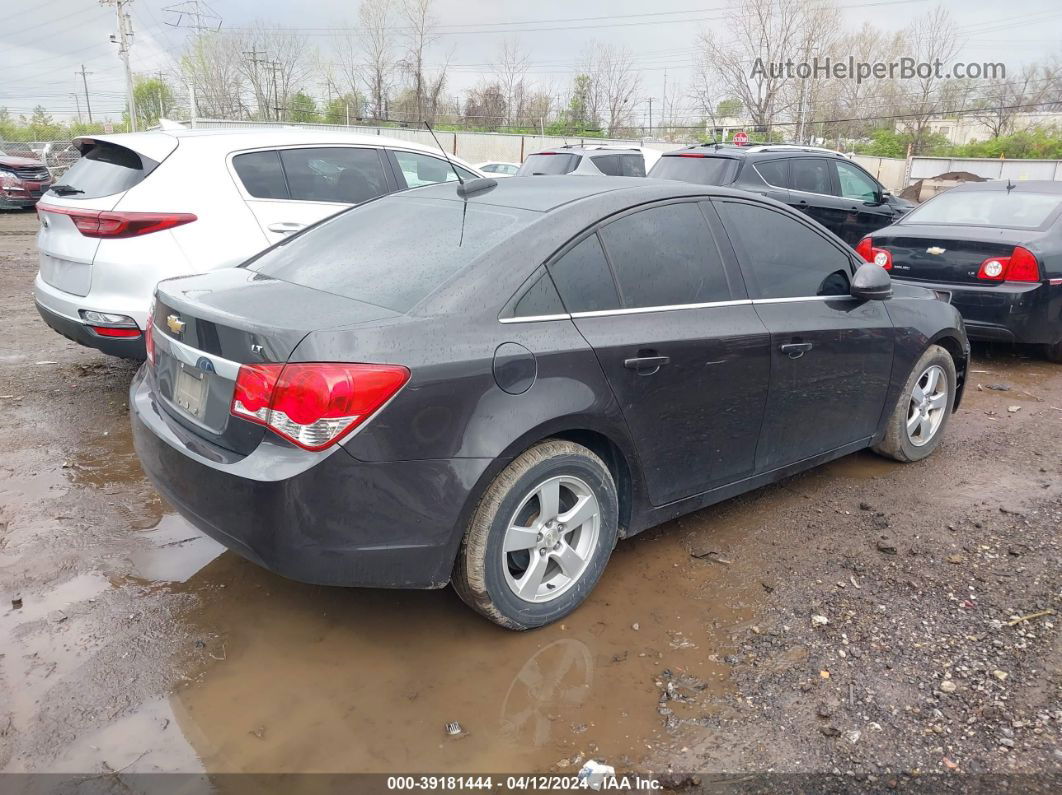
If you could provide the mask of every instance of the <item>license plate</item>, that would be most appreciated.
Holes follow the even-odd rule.
[[[200,417],[205,400],[207,383],[206,374],[189,368],[182,364],[177,372],[174,393],[174,402],[193,417]]]
[[[950,291],[934,290],[934,293],[937,299],[946,302],[950,303],[952,294]]]

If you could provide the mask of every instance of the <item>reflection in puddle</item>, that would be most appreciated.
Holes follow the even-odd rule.
[[[679,743],[684,729],[666,730],[658,706],[662,671],[692,676],[704,685],[697,699],[683,705],[683,720],[705,720],[718,708],[727,692],[727,667],[719,661],[732,645],[730,634],[751,615],[751,608],[727,606],[758,591],[723,568],[691,559],[676,531],[621,544],[590,601],[562,623],[522,634],[503,631],[469,611],[451,591],[397,592],[313,587],[285,581],[229,553],[221,556],[183,586],[200,595],[201,610],[190,618],[192,632],[203,639],[202,665],[171,698],[177,722],[209,772],[368,771],[506,771],[563,769],[591,756],[631,765],[659,744]],[[449,737],[443,727],[452,721],[461,724],[462,736]]]
[[[129,556],[136,576],[146,580],[175,582],[182,583],[199,571],[226,550],[222,545],[202,534],[177,514],[166,514],[156,526],[143,534],[143,538],[151,544],[150,548],[140,547]]]

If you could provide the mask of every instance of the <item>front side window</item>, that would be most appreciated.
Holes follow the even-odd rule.
[[[568,312],[581,312],[611,310],[619,307],[619,299],[613,278],[597,235],[593,233],[571,249],[559,259],[550,265],[549,270]]]
[[[388,188],[379,154],[376,149],[347,147],[309,148],[285,149],[280,151],[280,157],[287,180],[291,198],[296,200],[356,204],[387,193]]]
[[[877,200],[879,187],[870,177],[857,167],[845,162],[835,161],[841,196],[866,202],[873,202]]]
[[[444,182],[456,181],[455,168],[459,171],[462,179],[475,179],[476,175],[456,165],[452,165],[444,159],[424,154],[400,151],[395,151],[394,155],[407,188],[414,188]]]
[[[518,175],[560,175],[570,173],[575,170],[579,163],[580,156],[569,153],[539,153],[528,156],[518,171]]]
[[[796,190],[813,193],[829,195],[833,193],[829,162],[822,158],[795,158],[790,161],[790,187]]]
[[[636,308],[703,303],[728,300],[731,296],[720,253],[712,236],[701,208],[695,202],[681,202],[654,207],[625,216],[603,227],[600,233],[618,282],[625,308]]]
[[[269,150],[237,155],[232,160],[233,166],[247,193],[254,198],[271,199],[289,199],[290,196],[279,154],[276,150]]]
[[[721,201],[717,205],[729,235],[739,256],[749,290],[753,298],[766,299],[848,295],[850,291],[851,261],[847,255],[796,218],[769,208],[739,202]]]
[[[597,155],[592,158],[594,163],[603,174],[613,176],[628,176],[645,177],[644,157],[639,154],[611,154],[609,155]]]

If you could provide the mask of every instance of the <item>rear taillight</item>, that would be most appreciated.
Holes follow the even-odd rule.
[[[1034,282],[1041,281],[1039,264],[1035,256],[1028,250],[1019,246],[1014,248],[1009,257],[992,257],[982,262],[978,271],[977,278],[981,280],[1000,282],[1005,281]]]
[[[239,370],[230,411],[234,415],[265,426],[306,450],[323,450],[364,422],[396,393],[408,380],[410,372],[403,366],[371,364],[299,363],[242,365]]]
[[[705,158],[708,156],[700,153],[683,153],[675,156],[678,157],[691,158]]]
[[[139,337],[141,333],[139,329],[92,326],[88,327],[99,336],[117,338],[135,338]]]
[[[65,215],[70,217],[74,225],[83,236],[94,238],[115,239],[134,237],[176,227],[197,220],[197,216],[190,213],[129,212],[84,210],[38,204],[38,212],[47,212]]]
[[[891,270],[893,266],[891,252],[887,249],[873,246],[873,239],[869,236],[865,236],[857,245],[855,251],[867,262],[878,265],[886,270]]]

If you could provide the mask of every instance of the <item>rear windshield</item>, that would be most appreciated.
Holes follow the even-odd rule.
[[[271,249],[249,263],[247,268],[274,278],[380,306],[398,312],[406,312],[479,255],[532,221],[539,214],[524,210],[441,199],[416,198],[406,195],[379,199],[341,213],[298,236]]]
[[[527,158],[519,170],[517,175],[558,175],[570,173],[577,167],[580,156],[568,153],[541,153],[531,155]]]
[[[125,147],[102,141],[86,143],[82,150],[82,156],[63,175],[57,182],[62,186],[70,186],[73,190],[60,190],[58,194],[68,198],[85,199],[106,196],[124,192],[140,182],[159,164],[155,161],[144,157]]]
[[[646,176],[644,158],[641,154],[610,154],[608,155],[595,155],[592,159],[594,163],[603,174],[614,176],[631,176],[642,177]]]
[[[994,190],[978,191],[951,191],[943,193],[908,213],[899,223],[972,225],[1023,228],[1041,228],[1062,204],[1062,195],[1016,191]]]
[[[650,172],[649,176],[653,178],[670,179],[705,185],[726,185],[732,181],[736,173],[737,161],[731,158],[692,156],[662,156]]]

